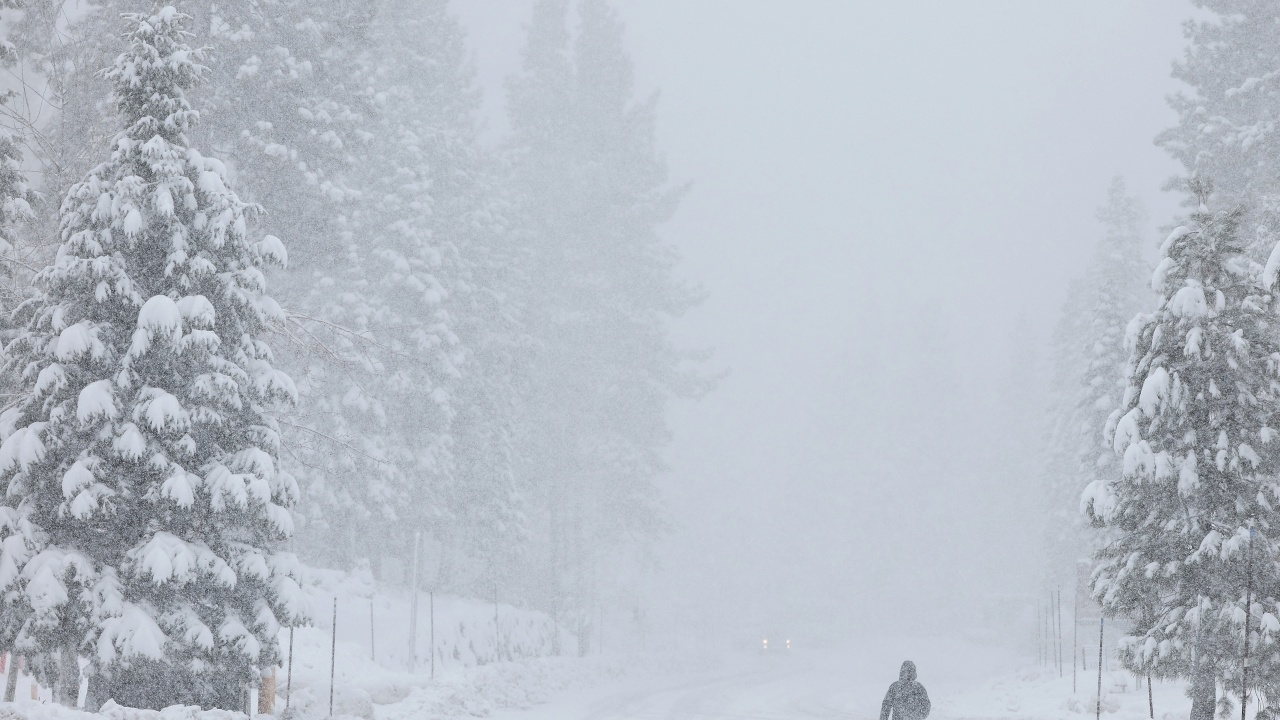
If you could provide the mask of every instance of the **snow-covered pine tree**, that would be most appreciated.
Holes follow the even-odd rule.
[[[16,307],[24,296],[22,285],[17,280],[18,275],[15,271],[18,248],[24,244],[17,238],[20,226],[31,222],[36,217],[32,207],[36,197],[22,169],[23,153],[18,131],[0,126],[0,276],[4,283],[0,291],[0,308],[9,312]],[[0,40],[0,69],[11,70],[16,62],[16,52],[11,42]],[[10,105],[18,93],[12,91],[0,92],[0,113],[6,116],[17,113]],[[0,0],[0,9],[20,7],[16,0]],[[11,329],[7,312],[0,319],[0,328],[7,332]]]
[[[396,362],[400,369],[384,393],[401,418],[400,443],[436,466],[434,473],[422,460],[408,466],[410,496],[437,501],[437,515],[405,513],[409,521],[443,539],[446,551],[441,581],[456,589],[486,595],[521,541],[522,527],[512,465],[511,434],[515,381],[512,372],[518,337],[508,297],[514,260],[504,228],[504,199],[493,157],[480,147],[476,116],[481,102],[460,21],[449,12],[447,0],[389,0],[373,29],[383,50],[376,74],[386,89],[381,125],[372,145],[379,160],[369,184],[378,202],[373,214],[378,245],[370,253],[370,275],[387,280],[377,288],[384,306],[397,318],[380,333],[412,363]]]
[[[379,482],[388,464],[359,450],[361,432],[350,429],[322,403],[340,392],[335,381],[362,372],[366,343],[349,332],[326,324],[323,308],[311,303],[314,287],[346,269],[346,252],[354,236],[352,222],[362,196],[352,171],[369,165],[363,146],[373,135],[365,127],[374,107],[366,65],[356,61],[371,52],[366,33],[380,3],[345,0],[314,0],[304,3],[275,0],[191,0],[182,6],[193,16],[194,43],[205,48],[215,67],[189,95],[206,113],[194,137],[223,163],[242,197],[274,209],[258,222],[265,231],[299,238],[290,249],[293,272],[273,279],[275,294],[290,312],[278,360],[297,380],[303,396],[283,425],[290,451],[284,458],[314,492],[304,497],[335,497],[337,506],[366,511],[366,499],[380,497]],[[114,119],[102,99],[110,89],[95,69],[109,63],[124,47],[114,24],[121,13],[147,11],[153,0],[101,0],[85,12],[66,15],[63,0],[28,0],[16,30],[24,63],[49,86],[45,90],[59,109],[39,127],[47,139],[38,160],[53,186],[66,186],[89,170],[91,159],[108,150]],[[366,491],[343,497],[325,482],[337,474],[368,479]],[[327,560],[333,543],[316,543]],[[57,218],[41,217],[45,224],[55,228]]]
[[[363,192],[354,176],[369,158],[366,145],[373,135],[369,124],[377,111],[376,84],[362,58],[375,50],[369,36],[370,25],[384,3],[379,0],[229,0],[196,0],[191,3],[199,20],[197,33],[219,62],[217,78],[199,89],[201,105],[216,116],[201,126],[219,152],[235,160],[231,170],[247,197],[273,210],[262,222],[269,231],[288,231],[300,240],[291,243],[291,274],[281,279],[281,297],[306,314],[302,301],[316,279],[346,261],[341,254],[351,243],[350,219]]]
[[[501,286],[514,264],[497,245],[499,191],[475,136],[477,97],[460,26],[438,0],[384,2],[248,0],[191,0],[192,29],[216,67],[189,95],[206,111],[194,138],[223,161],[241,196],[272,208],[259,222],[264,231],[291,234],[291,272],[272,280],[274,294],[289,311],[288,343],[278,348],[278,361],[297,380],[301,400],[284,421],[286,466],[302,480],[300,550],[321,561],[344,564],[361,555],[408,554],[411,516],[428,517],[436,534],[464,531],[466,554],[488,556],[515,542],[519,524],[510,460],[512,318]],[[47,80],[61,110],[46,122],[48,152],[41,157],[47,177],[72,178],[87,171],[87,157],[110,139],[99,91],[106,83],[85,68],[107,62],[123,48],[112,24],[121,12],[150,8],[150,0],[103,0],[65,25],[61,0],[31,0],[17,30],[26,62]],[[423,307],[408,309],[410,297],[425,301]]]
[[[409,554],[415,529],[433,533],[450,550],[442,580],[460,589],[476,578],[473,560],[483,564],[518,535],[506,427],[510,420],[509,359],[499,350],[510,330],[500,287],[502,268],[492,163],[479,146],[475,115],[480,101],[460,24],[443,0],[387,0],[368,29],[376,50],[360,57],[361,74],[379,98],[376,115],[368,120],[369,137],[359,150],[365,160],[352,176],[365,192],[346,221],[349,233],[340,264],[317,283],[305,303],[331,326],[346,328],[354,338],[335,337],[354,362],[312,374],[318,429],[331,435],[357,438],[359,452],[339,458],[341,465],[324,472],[309,499],[315,534],[330,535],[339,529],[352,538],[341,550],[349,555]]]
[[[11,309],[19,304],[24,295],[24,289],[18,281],[14,263],[16,251],[19,242],[17,238],[19,225],[30,221],[34,216],[31,204],[34,197],[18,167],[21,155],[13,138],[0,133],[0,284],[0,308]],[[0,336],[7,340],[11,337],[12,326],[6,312],[0,318]],[[4,388],[0,393],[8,394],[11,388]]]
[[[16,248],[18,225],[33,218],[31,203],[34,196],[21,169],[22,151],[13,132],[0,128],[0,255],[8,256]],[[4,288],[0,295],[0,308],[5,311],[0,318],[0,325],[7,333],[12,327],[8,313],[16,306],[22,292],[11,281],[14,275],[7,261],[0,269],[0,275],[4,281]],[[16,54],[12,43],[0,39],[0,69],[10,70],[15,63]],[[14,399],[13,373],[6,373],[2,391],[6,404]],[[14,627],[19,618],[0,615],[0,637],[11,637],[8,629]],[[0,94],[0,110],[8,110],[7,103],[13,99],[15,91]],[[17,9],[17,0],[0,0],[0,9]]]
[[[371,27],[385,3],[354,0],[314,0],[305,3],[280,0],[192,1],[198,33],[223,71],[200,89],[199,99],[211,118],[201,126],[214,152],[226,159],[243,196],[273,209],[261,222],[265,231],[291,235],[291,273],[273,279],[276,294],[289,315],[279,361],[298,382],[299,402],[285,420],[286,466],[302,480],[300,549],[316,560],[341,565],[365,553],[375,554],[407,544],[377,540],[384,528],[375,524],[405,507],[403,456],[412,453],[390,437],[378,385],[387,376],[388,350],[357,322],[371,306],[365,297],[379,286],[365,271],[375,248],[363,246],[377,198],[368,194],[366,181],[386,168],[373,149],[383,83],[375,74],[375,56],[387,51],[370,37]]]
[[[1276,275],[1280,267],[1280,248],[1264,268],[1246,258],[1237,234],[1242,211],[1210,213],[1202,204],[1186,226],[1177,228],[1164,243],[1152,283],[1160,298],[1156,311],[1134,317],[1125,340],[1130,353],[1124,397],[1108,421],[1106,431],[1121,467],[1089,484],[1082,498],[1087,514],[1099,530],[1092,590],[1108,615],[1126,618],[1133,624],[1120,646],[1123,662],[1133,671],[1162,678],[1191,678],[1192,720],[1212,720],[1217,687],[1221,683],[1225,711],[1232,693],[1239,697],[1245,621],[1251,625],[1251,685],[1265,698],[1280,698],[1280,656],[1275,651],[1280,580],[1275,539],[1280,531],[1280,444],[1276,437],[1280,414],[1280,347],[1276,340]],[[1275,700],[1268,700],[1260,718],[1275,715]],[[1246,610],[1244,602],[1249,581],[1253,589],[1253,605]],[[1246,576],[1252,554],[1252,579]]]
[[[110,85],[99,70],[110,65],[124,48],[125,39],[117,30],[121,12],[150,10],[153,3],[141,0],[101,0],[83,8],[70,9],[64,0],[21,0],[22,12],[13,17],[8,31],[15,50],[19,81],[25,85],[23,99],[40,98],[39,102],[14,104],[14,125],[25,130],[28,163],[33,166],[49,196],[54,197],[79,180],[111,150],[110,143],[117,129],[113,109],[105,100],[110,93]],[[58,242],[58,202],[43,203],[35,215],[32,236],[42,241],[26,249],[25,264],[39,268],[52,259]]]
[[[18,236],[18,227],[20,223],[30,220],[34,216],[32,205],[35,199],[35,193],[30,187],[21,168],[22,152],[18,142],[12,135],[0,131],[0,255],[10,255],[19,243]],[[12,270],[11,263],[5,263],[6,267],[0,269],[0,273],[10,274]],[[14,297],[9,289],[3,295],[7,301]]]
[[[1193,0],[1194,4],[1215,14],[1215,18],[1187,21],[1184,31],[1189,41],[1183,60],[1174,67],[1173,76],[1189,85],[1191,92],[1174,94],[1169,100],[1180,121],[1157,137],[1157,143],[1182,164],[1189,177],[1212,178],[1216,202],[1224,207],[1243,205],[1247,214],[1241,224],[1251,232],[1244,238],[1253,254],[1263,257],[1275,240],[1268,232],[1255,237],[1251,230],[1260,225],[1273,229],[1280,228],[1280,140],[1275,121],[1280,108],[1280,5],[1264,0]]]
[[[75,698],[77,655],[89,658],[90,706],[110,696],[127,705],[157,708],[178,702],[239,709],[244,689],[279,659],[278,630],[302,618],[295,557],[284,550],[299,489],[278,464],[279,432],[270,408],[294,400],[293,382],[275,367],[264,337],[282,312],[266,292],[262,268],[285,261],[284,246],[272,236],[250,242],[248,223],[259,211],[229,190],[224,166],[189,145],[195,115],[184,95],[200,76],[199,55],[186,45],[179,12],[166,6],[148,16],[130,15],[130,45],[106,73],[125,129],[116,136],[113,155],[67,192],[61,211],[62,242],[56,261],[37,276],[39,295],[20,309],[27,328],[9,346],[10,359],[26,383],[26,397],[5,415],[8,436],[0,447],[0,478],[6,487],[0,511],[0,585],[4,592],[2,644],[36,656],[58,655],[62,700]]]
[[[697,297],[673,278],[674,251],[660,239],[656,228],[674,213],[682,192],[668,185],[665,165],[655,146],[655,102],[635,100],[631,64],[623,45],[623,25],[604,0],[587,0],[579,5],[580,30],[572,43],[566,27],[567,1],[543,0],[535,5],[520,75],[509,80],[513,196],[523,245],[528,249],[520,305],[522,321],[538,347],[526,357],[521,371],[526,384],[517,436],[519,473],[527,488],[541,561],[540,604],[569,624],[579,622],[580,640],[590,632],[587,616],[602,583],[611,582],[609,555],[625,544],[641,546],[662,528],[663,518],[653,480],[663,468],[661,454],[668,437],[664,411],[671,396],[694,391],[697,382],[679,370],[684,357],[670,345],[668,321],[694,304]]]
[[[1107,417],[1120,401],[1125,383],[1123,371],[1128,355],[1123,343],[1126,326],[1135,314],[1150,306],[1149,269],[1142,257],[1142,224],[1145,216],[1137,200],[1128,195],[1123,179],[1115,177],[1097,217],[1105,228],[1084,277],[1072,283],[1052,340],[1053,373],[1048,450],[1043,476],[1046,506],[1045,541],[1047,572],[1055,585],[1073,585],[1077,561],[1090,557],[1092,536],[1079,513],[1080,496],[1087,484],[1114,471],[1114,458],[1102,436]]]

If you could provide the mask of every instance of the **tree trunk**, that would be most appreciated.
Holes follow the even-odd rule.
[[[90,713],[97,713],[108,698],[107,695],[107,683],[106,678],[99,674],[90,674],[89,679],[84,710]]]
[[[16,693],[16,687],[18,676],[23,664],[23,657],[11,654],[10,658],[11,660],[4,698],[6,702],[14,702]]]
[[[1190,690],[1192,704],[1190,720],[1214,720],[1216,705],[1216,684],[1212,667],[1207,662],[1201,662],[1197,664]]]
[[[587,657],[592,641],[592,628],[585,614],[580,612],[578,622],[578,657]]]
[[[80,683],[80,672],[77,648],[75,642],[69,642],[59,651],[58,672],[57,680],[55,684],[55,702],[74,709],[77,705]]]

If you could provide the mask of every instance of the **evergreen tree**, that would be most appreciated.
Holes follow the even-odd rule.
[[[672,277],[675,254],[658,236],[657,227],[673,215],[682,192],[667,185],[665,164],[654,146],[655,101],[635,102],[631,64],[623,46],[623,26],[603,0],[588,0],[579,6],[580,28],[572,45],[566,27],[567,2],[542,0],[535,7],[520,75],[509,80],[513,196],[523,245],[527,250],[525,282],[519,292],[521,319],[537,346],[521,364],[525,386],[517,432],[518,468],[535,515],[531,520],[541,561],[540,596],[544,607],[576,624],[581,642],[590,636],[589,612],[612,565],[609,555],[631,540],[643,543],[662,528],[664,520],[652,480],[664,468],[661,453],[669,437],[664,415],[669,397],[696,391],[696,382],[680,370],[683,357],[670,345],[668,322],[693,304],[695,296]]]
[[[20,275],[16,271],[18,250],[27,244],[19,239],[19,228],[35,220],[34,204],[37,196],[31,188],[22,169],[23,155],[20,132],[0,128],[0,263],[0,276],[8,280],[0,292],[0,309],[13,310],[24,296],[22,286],[17,279]],[[0,41],[0,69],[11,70],[17,62],[16,50],[11,43]],[[16,91],[0,92],[0,114],[7,115],[13,114],[11,104],[16,96]],[[19,8],[17,0],[0,0],[0,9]],[[11,330],[6,313],[0,317],[0,329]]]
[[[342,219],[360,193],[347,177],[359,156],[352,152],[370,134],[362,126],[375,102],[353,58],[366,51],[367,29],[380,3],[351,0],[189,0],[182,5],[193,18],[193,43],[205,48],[213,68],[190,96],[209,115],[195,132],[222,159],[243,193],[275,210],[261,220],[269,231],[285,228],[306,240],[294,248],[294,265],[299,268],[329,267],[341,247]],[[19,54],[58,110],[38,128],[42,135],[40,163],[50,186],[59,186],[83,175],[115,134],[111,108],[100,100],[111,90],[97,69],[109,64],[123,49],[124,40],[115,29],[121,13],[149,11],[152,0],[101,0],[77,13],[66,13],[64,0],[24,0],[26,7],[14,30]]]
[[[390,89],[386,116],[395,123],[382,137],[394,140],[384,157],[404,159],[393,175],[414,179],[399,192],[413,211],[409,222],[420,228],[407,266],[416,268],[423,286],[430,283],[442,290],[442,297],[430,304],[420,301],[400,312],[419,319],[416,337],[453,339],[416,350],[423,361],[408,402],[422,406],[431,393],[447,392],[441,407],[448,415],[439,426],[448,472],[434,475],[442,516],[432,529],[447,547],[441,580],[453,588],[487,596],[496,577],[510,572],[524,536],[520,494],[515,486],[512,440],[516,387],[515,364],[523,343],[510,299],[517,261],[506,226],[508,211],[495,159],[480,147],[476,117],[481,101],[459,21],[449,13],[447,0],[398,0],[387,8],[381,35],[389,54],[383,60],[395,70],[379,73]],[[400,305],[412,294],[387,287],[387,296]],[[405,438],[412,447],[425,445],[417,435]]]
[[[272,210],[262,221],[266,230],[292,233],[302,241],[292,244],[290,274],[280,279],[286,298],[301,311],[309,310],[302,300],[317,280],[343,264],[352,239],[351,220],[364,193],[357,175],[366,160],[378,98],[361,58],[370,52],[370,26],[384,2],[377,0],[236,0],[226,1],[200,0],[192,3],[198,20],[197,36],[207,43],[217,64],[213,80],[202,87],[199,101],[212,120],[201,125],[211,144],[230,163],[247,196]]]
[[[479,147],[476,114],[480,101],[461,26],[443,0],[387,0],[367,29],[376,50],[360,56],[356,72],[377,97],[376,113],[367,119],[368,138],[360,145],[361,164],[350,176],[362,192],[343,221],[348,234],[337,265],[320,276],[303,304],[329,327],[343,330],[328,335],[345,361],[309,372],[311,428],[355,444],[355,451],[311,463],[310,514],[316,535],[342,531],[351,540],[340,549],[349,555],[409,553],[414,530],[432,532],[448,549],[442,581],[461,591],[493,571],[476,568],[490,565],[518,542],[520,525],[510,463],[512,320],[504,299],[507,267],[493,162]]]
[[[1112,455],[1102,437],[1107,416],[1119,402],[1125,385],[1123,369],[1129,356],[1123,343],[1127,322],[1147,305],[1150,291],[1143,279],[1147,267],[1142,257],[1141,226],[1145,216],[1137,200],[1128,195],[1123,180],[1116,177],[1110,187],[1106,204],[1096,214],[1105,229],[1084,277],[1072,283],[1052,340],[1054,373],[1050,415],[1054,420],[1050,429],[1045,476],[1047,570],[1057,585],[1074,583],[1076,562],[1089,556],[1092,541],[1079,512],[1079,497],[1088,483],[1114,472]]]
[[[0,131],[0,264],[0,276],[7,281],[0,293],[0,307],[10,309],[16,307],[25,296],[23,286],[16,281],[21,275],[16,271],[19,252],[27,244],[18,238],[21,226],[31,222],[35,216],[33,205],[36,198],[21,169],[22,153],[18,143],[13,136]],[[0,316],[0,327],[7,332],[10,328],[7,318]]]
[[[206,111],[196,136],[223,164],[244,197],[273,209],[258,220],[266,232],[293,235],[292,272],[274,280],[277,296],[288,310],[280,361],[298,380],[304,396],[285,422],[286,458],[315,491],[307,496],[323,495],[324,482],[335,469],[363,478],[376,479],[383,463],[359,467],[359,432],[345,432],[317,399],[329,397],[328,381],[359,369],[364,342],[343,329],[328,326],[322,310],[311,303],[313,289],[345,266],[345,251],[353,236],[349,221],[362,194],[350,175],[364,158],[356,151],[371,133],[364,128],[374,102],[355,57],[366,51],[366,30],[379,4],[340,0],[228,0],[192,0],[183,4],[193,17],[194,42],[207,49],[213,68],[188,95]],[[152,0],[103,0],[68,18],[62,0],[27,0],[29,6],[15,30],[25,64],[40,74],[58,111],[38,129],[44,136],[39,160],[50,187],[65,187],[88,170],[95,154],[108,151],[114,119],[102,99],[110,88],[96,69],[107,64],[124,48],[115,24],[121,13],[146,11]],[[357,499],[377,495],[376,486],[368,493],[356,493]],[[41,217],[45,225],[56,227],[57,218]]]
[[[1190,677],[1194,720],[1211,720],[1217,684],[1239,697],[1245,623],[1250,627],[1251,682],[1264,698],[1279,698],[1275,606],[1280,597],[1274,537],[1280,524],[1275,502],[1280,492],[1280,443],[1275,442],[1280,412],[1280,346],[1276,343],[1274,289],[1280,254],[1276,251],[1265,269],[1245,258],[1237,233],[1242,211],[1211,213],[1202,205],[1189,224],[1174,231],[1161,247],[1162,259],[1152,279],[1161,300],[1155,312],[1137,315],[1129,327],[1125,346],[1130,349],[1125,395],[1107,422],[1107,433],[1122,467],[1090,483],[1082,499],[1090,519],[1100,529],[1092,589],[1108,615],[1128,618],[1133,625],[1121,644],[1121,658],[1132,671],[1163,678]],[[1245,608],[1246,585],[1252,583],[1252,606]],[[1272,717],[1275,706],[1267,705],[1258,717]],[[1231,704],[1224,694],[1222,711]]]
[[[102,0],[69,13],[66,0],[21,0],[23,11],[14,18],[9,34],[24,91],[21,96],[40,98],[40,103],[15,106],[11,115],[15,126],[23,129],[31,175],[53,197],[82,178],[107,153],[118,126],[113,107],[106,100],[112,88],[102,73],[125,48],[127,39],[118,32],[120,13],[127,11],[145,12],[154,4],[140,0]],[[28,249],[26,261],[37,268],[51,260],[57,246],[59,214],[58,202],[44,203],[35,216],[33,236],[44,241]]]
[[[264,231],[292,235],[291,272],[272,280],[276,296],[287,310],[279,361],[299,383],[300,401],[283,422],[286,466],[302,480],[300,548],[313,558],[340,566],[364,555],[408,555],[412,531],[428,526],[458,551],[456,576],[482,556],[509,555],[521,526],[511,464],[513,322],[504,287],[512,265],[502,245],[500,195],[491,161],[478,147],[475,113],[480,103],[460,26],[442,0],[311,0],[191,0],[196,42],[206,47],[214,67],[191,96],[205,110],[196,137],[223,161],[241,196],[272,208],[259,222]],[[105,81],[83,69],[119,52],[120,39],[110,24],[120,12],[149,6],[149,0],[105,0],[66,27],[57,25],[59,0],[33,0],[19,30],[28,62],[46,76],[62,110],[45,128],[50,148],[41,159],[57,178],[88,170],[78,155],[108,143],[99,95]]]
[[[20,309],[27,326],[7,349],[25,384],[25,397],[5,417],[11,431],[0,449],[0,477],[6,485],[0,520],[0,586],[4,592],[2,645],[36,656],[58,656],[60,698],[75,702],[77,656],[89,657],[90,706],[110,696],[127,705],[157,708],[177,702],[229,708],[243,707],[243,690],[280,657],[276,637],[281,626],[302,620],[296,559],[284,549],[299,488],[279,466],[280,434],[270,409],[295,398],[289,377],[275,368],[264,335],[284,318],[266,291],[263,267],[284,262],[284,246],[272,236],[251,243],[247,223],[260,212],[230,191],[224,164],[200,154],[189,142],[196,118],[185,95],[202,73],[174,7],[165,7],[148,16],[130,15],[129,46],[106,74],[125,129],[116,136],[113,155],[68,191],[61,209],[62,242],[56,261],[37,276],[39,295]]]
[[[227,2],[193,1],[197,32],[217,62],[215,72],[198,97],[210,120],[201,124],[210,147],[226,162],[244,196],[271,209],[260,222],[266,232],[291,235],[291,272],[273,279],[277,296],[286,310],[280,361],[298,381],[300,400],[284,421],[285,465],[302,480],[300,547],[315,560],[341,564],[374,547],[381,529],[369,522],[405,505],[398,486],[397,446],[386,438],[386,420],[375,385],[393,359],[357,320],[369,307],[363,295],[377,289],[378,281],[364,274],[374,247],[364,247],[373,198],[364,173],[377,163],[371,141],[376,137],[380,83],[370,72],[369,56],[378,50],[369,29],[385,3],[348,0],[233,0]],[[334,312],[349,303],[350,313]]]
[[[1243,238],[1255,253],[1265,254],[1275,242],[1274,231],[1280,227],[1280,139],[1276,134],[1275,119],[1280,110],[1280,6],[1266,0],[1193,0],[1194,4],[1215,14],[1212,19],[1187,21],[1184,29],[1189,42],[1183,61],[1174,66],[1173,76],[1189,85],[1191,92],[1174,94],[1169,101],[1179,118],[1178,124],[1157,136],[1157,143],[1181,163],[1190,177],[1212,178],[1217,203],[1227,206],[1242,205],[1246,212],[1241,226],[1251,230],[1262,224],[1269,230],[1258,237]]]

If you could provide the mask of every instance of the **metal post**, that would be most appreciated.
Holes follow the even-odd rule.
[[[1042,613],[1043,609],[1037,601],[1037,617],[1036,621],[1037,627],[1037,661],[1042,667],[1044,663],[1043,634],[1043,624]]]
[[[1052,669],[1053,663],[1054,641],[1052,627],[1053,597],[1050,590],[1046,604],[1044,617],[1045,625],[1045,636],[1046,640],[1045,663],[1046,667]]]
[[[1044,666],[1052,668],[1052,660],[1053,644],[1051,628],[1052,600],[1052,596],[1050,593],[1048,601],[1044,607],[1044,630],[1043,632],[1045,641],[1044,660]]]
[[[1100,720],[1101,706],[1102,673],[1103,659],[1103,639],[1105,620],[1100,617],[1099,646],[1098,676],[1097,687],[1097,700],[1096,719]]]
[[[1072,655],[1073,659],[1073,694],[1077,692],[1077,669],[1074,662],[1074,659],[1078,653],[1078,622],[1079,618],[1078,609],[1078,591],[1077,593],[1076,600],[1073,604],[1073,651]]]
[[[1247,707],[1247,701],[1248,673],[1250,665],[1249,652],[1249,620],[1251,613],[1252,567],[1253,528],[1250,526],[1250,534],[1247,565],[1245,614],[1244,623],[1244,647],[1242,677],[1241,712],[1241,718],[1244,720]]]
[[[292,671],[293,649],[294,629],[291,625],[290,629],[289,642],[288,669],[287,672],[286,699],[286,714],[289,709],[291,697],[291,683]]]
[[[332,638],[331,645],[331,676],[329,704],[329,717],[333,717],[334,690],[336,663],[336,632],[337,612],[338,602],[335,595],[333,606]]]
[[[1045,607],[1045,626],[1046,650],[1045,665],[1050,668],[1054,667],[1052,658],[1054,650],[1054,643],[1052,631],[1052,624],[1053,600],[1052,591],[1049,591],[1047,601]]]
[[[415,530],[414,536],[413,563],[411,588],[409,653],[410,657],[409,667],[412,673],[416,668],[416,649],[417,627],[419,560],[420,532]]]
[[[1064,674],[1063,662],[1062,621],[1061,594],[1060,584],[1057,589],[1056,608],[1057,638],[1057,664],[1060,677]]]
[[[1049,644],[1050,656],[1048,665],[1051,669],[1056,668],[1056,661],[1057,639],[1053,620],[1055,609],[1053,590],[1049,589],[1048,614],[1047,620],[1049,627],[1049,636],[1050,640]]]

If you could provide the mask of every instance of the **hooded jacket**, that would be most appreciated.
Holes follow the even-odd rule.
[[[931,706],[927,693],[922,684],[916,681],[916,668],[913,662],[907,661],[902,664],[900,672],[900,679],[890,686],[882,704],[880,720],[889,720],[892,713],[892,720],[924,720],[929,714]]]

